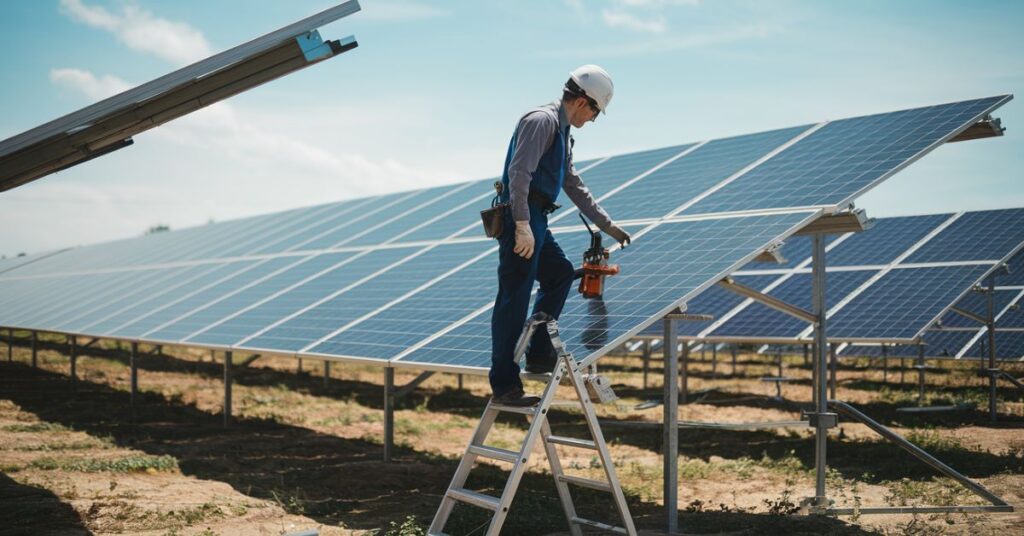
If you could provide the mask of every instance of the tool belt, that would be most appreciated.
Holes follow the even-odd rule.
[[[547,195],[536,191],[530,190],[528,197],[528,203],[539,207],[544,215],[549,215],[561,207],[560,205],[553,203]]]
[[[485,234],[488,238],[500,238],[503,230],[505,213],[510,209],[510,203],[500,201],[503,188],[502,181],[495,181],[494,186],[496,194],[491,203],[491,207],[480,212]],[[530,191],[527,199],[528,203],[537,206],[545,216],[560,208],[560,205],[553,203],[545,194],[534,191]]]

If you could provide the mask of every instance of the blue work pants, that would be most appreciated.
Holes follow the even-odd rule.
[[[514,360],[514,350],[525,324],[534,281],[540,283],[532,314],[543,311],[557,320],[572,287],[575,269],[548,229],[546,216],[532,204],[530,225],[535,241],[535,249],[530,260],[515,254],[515,226],[510,214],[506,215],[504,230],[499,240],[499,265],[498,269],[499,287],[492,314],[492,362],[489,374],[490,384],[495,395],[501,395],[522,388],[519,365]],[[548,360],[553,353],[550,340],[542,325],[531,341],[528,359]]]

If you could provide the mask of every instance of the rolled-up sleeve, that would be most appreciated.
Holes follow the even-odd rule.
[[[530,220],[528,201],[529,189],[533,173],[537,168],[542,155],[546,152],[553,140],[557,126],[555,121],[552,117],[545,113],[538,111],[527,114],[522,118],[518,126],[514,151],[509,166],[509,186],[513,217],[517,221],[526,221]]]
[[[584,215],[602,229],[611,223],[611,219],[607,213],[598,203],[587,186],[583,182],[570,159],[564,181],[563,189],[568,196]]]

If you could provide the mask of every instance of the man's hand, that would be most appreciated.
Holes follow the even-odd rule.
[[[530,259],[534,251],[535,243],[534,237],[528,221],[515,221],[514,253],[526,259]]]
[[[623,248],[631,242],[631,238],[629,234],[620,227],[615,222],[609,222],[602,230],[618,242]]]

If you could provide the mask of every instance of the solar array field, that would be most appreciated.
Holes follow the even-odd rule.
[[[356,361],[462,372],[481,372],[489,366],[489,310],[496,287],[496,245],[480,233],[477,211],[488,203],[494,178],[322,205],[72,249],[47,256],[0,263],[0,326],[139,341]],[[635,236],[634,245],[614,255],[623,273],[608,280],[603,301],[586,301],[573,293],[560,320],[563,335],[576,358],[589,363],[634,335],[683,302],[689,302],[721,278],[748,265],[758,253],[782,241],[823,214],[847,208],[855,198],[964,130],[1011,98],[998,96],[681,145],[583,162],[577,166],[595,196]],[[861,271],[857,265],[830,279],[830,296],[864,288],[833,317],[834,335],[908,337],[909,317],[885,322],[883,334],[843,313],[886,303],[912,268],[937,283],[981,277],[1015,237],[989,237],[993,247],[977,260],[973,249],[955,266],[934,262],[950,253],[910,239],[887,252],[872,249],[871,266]],[[972,234],[987,225],[981,213],[934,218],[913,228],[918,234],[939,233],[942,244],[970,244]],[[551,216],[555,235],[571,258],[580,255],[589,240],[569,206]],[[807,268],[798,265],[778,287],[783,294],[799,287]],[[956,301],[957,295],[919,296],[936,303]],[[846,238],[834,254],[856,246],[858,238]],[[803,247],[797,238],[786,249]]]

